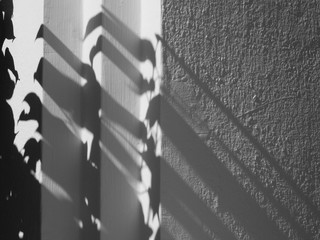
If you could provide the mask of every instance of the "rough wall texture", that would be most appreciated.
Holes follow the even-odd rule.
[[[163,222],[162,239],[302,239],[320,239],[320,164],[319,160],[320,148],[320,110],[319,83],[320,26],[319,19],[320,1],[277,0],[263,1],[242,0],[237,1],[197,0],[179,1],[163,0],[163,36],[160,40],[163,46],[164,55],[163,98],[161,110],[163,137],[162,186]]]

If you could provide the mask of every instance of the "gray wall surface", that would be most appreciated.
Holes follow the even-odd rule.
[[[153,80],[142,77],[139,67],[143,62],[153,59],[141,49],[143,45],[147,49],[149,42],[139,38],[141,5],[130,1],[102,1],[101,13],[93,18],[92,32],[100,27],[102,33],[90,50],[91,65],[83,62],[84,27],[81,2],[68,1],[45,1],[44,24],[38,36],[44,40],[44,57],[42,61],[43,79],[38,79],[44,89],[42,120],[43,145],[42,150],[45,187],[42,191],[42,239],[148,239],[152,232],[148,225],[138,196],[142,165],[149,167],[146,157],[152,148],[141,150],[141,143],[147,146],[147,128],[160,117],[162,140],[161,174],[157,171],[151,172],[161,179],[161,240],[212,239],[300,240],[320,238],[320,185],[319,138],[320,112],[319,81],[320,25],[319,21],[320,1],[295,0],[243,1],[192,0],[184,1],[162,0],[163,34],[157,37],[162,46],[163,58],[162,94],[153,98],[154,109],[149,108],[146,119],[141,120],[140,97]],[[81,139],[81,127],[86,128],[94,134],[92,155],[86,160],[87,146]],[[92,66],[100,64],[102,68],[99,75]],[[81,87],[81,78],[86,79],[88,84]],[[152,154],[151,160],[157,161],[159,157]],[[149,54],[155,54],[152,46]]]
[[[319,160],[320,146],[320,83],[319,79],[320,47],[320,24],[319,19],[320,1],[298,1],[284,0],[257,1],[247,0],[239,1],[195,0],[183,1],[163,0],[163,36],[159,38],[163,47],[163,78],[161,110],[161,126],[163,133],[163,157],[161,165],[162,239],[202,239],[241,239],[272,240],[320,239],[320,164]]]
[[[81,94],[80,81],[80,77],[78,73],[81,69],[80,58],[81,60],[82,26],[81,20],[82,6],[80,0],[78,5],[71,0],[63,0],[59,1],[45,1],[44,8],[44,30],[37,36],[44,39],[44,57],[42,64],[42,79],[40,80],[45,93],[43,97],[42,128],[44,142],[42,146],[42,170],[49,180],[49,188],[43,188],[42,193],[42,224],[41,239],[79,239],[80,231],[77,220],[81,219],[80,206],[81,202],[79,197],[81,189],[79,184],[81,171],[82,144],[75,126],[81,126],[80,100]],[[65,192],[65,195],[59,193]]]
[[[144,183],[142,170],[149,168],[150,162],[155,157],[152,146],[145,146],[153,140],[146,123],[147,121],[141,113],[141,104],[143,96],[147,95],[151,97],[155,84],[153,79],[144,78],[140,65],[149,61],[152,69],[155,60],[155,50],[151,41],[140,37],[141,25],[141,6],[140,2],[106,0],[98,1],[84,0],[77,3],[69,1],[46,1],[44,9],[44,23],[39,30],[37,38],[44,40],[44,57],[40,61],[38,70],[44,93],[42,110],[43,131],[42,166],[44,181],[42,191],[42,239],[93,239],[142,240],[157,235],[157,226],[148,224],[155,218],[160,218],[158,209],[150,208],[151,202],[155,202],[154,208],[159,207],[159,187],[152,188]],[[92,136],[90,144],[83,139]],[[141,201],[142,194],[148,201]],[[155,182],[159,185],[159,173]],[[155,192],[156,198],[149,192]],[[151,201],[152,196],[157,200]]]
[[[103,6],[105,7],[104,16],[102,24],[104,33],[101,41],[102,47],[101,51],[102,57],[102,79],[101,106],[103,114],[101,132],[101,147],[108,150],[102,151],[101,174],[101,218],[102,224],[106,227],[106,231],[101,233],[101,240],[108,239],[143,239],[141,237],[143,230],[140,225],[143,218],[141,207],[135,191],[129,182],[139,178],[140,170],[138,162],[138,156],[131,146],[137,146],[139,137],[140,122],[138,121],[139,111],[139,95],[134,91],[140,88],[135,84],[139,81],[138,68],[138,62],[130,53],[138,50],[138,36],[140,28],[140,4],[132,1],[117,1],[103,0]],[[118,167],[119,165],[132,175],[132,179],[128,181],[128,175]],[[131,39],[132,35],[137,37]]]

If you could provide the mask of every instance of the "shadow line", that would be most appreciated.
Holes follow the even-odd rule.
[[[136,193],[123,174],[113,163],[113,162],[105,153],[101,153],[106,161],[104,162],[106,171],[103,177],[104,181],[106,184],[105,189],[108,190],[107,194],[103,194],[102,196],[104,203],[104,211],[108,213],[108,217],[104,220],[106,225],[108,228],[108,233],[107,235],[108,239],[114,239],[125,240],[129,239],[136,240],[148,240],[152,233],[152,231],[148,225],[144,221],[141,203],[139,201]]]
[[[132,114],[120,104],[113,98],[112,98],[110,94],[103,90],[103,91],[102,95],[106,102],[107,106],[107,113],[106,115],[103,111],[102,116],[102,117],[112,121],[118,125],[122,127],[133,136],[138,139],[146,139],[147,131],[147,130],[143,122],[140,121],[137,117]]]
[[[117,138],[107,126],[103,124],[103,126],[102,130],[106,135],[108,140],[105,144],[105,147],[120,161],[122,165],[126,167],[126,168],[137,180],[141,180],[140,171],[140,166],[136,162],[131,155],[125,148],[121,142],[121,141],[117,139]]]
[[[153,85],[150,85],[148,81],[144,79],[142,75],[138,69],[104,36],[99,36],[97,40],[96,45],[91,49],[90,54],[90,58],[91,64],[95,56],[100,52],[101,52],[107,57],[133,82],[134,86],[133,90],[138,94],[142,94],[149,90],[153,90]]]
[[[245,191],[242,187],[225,168],[220,162],[215,154],[207,147],[206,147],[194,132],[175,111],[163,97],[161,100],[161,108],[164,109],[160,124],[164,133],[183,155],[188,163],[199,175],[212,190],[218,194],[219,198],[219,207],[232,213],[244,227],[246,231],[257,239],[266,240],[270,239],[270,235],[275,239],[286,239],[284,233],[280,231],[274,222],[266,216],[266,213],[257,204]]]
[[[101,96],[105,97],[108,102],[108,119],[120,125],[138,139],[145,140],[147,133],[145,125],[112,98],[107,92],[102,89],[98,83],[94,72],[92,66],[84,63],[76,56],[43,24],[38,31],[37,38],[43,38],[55,51],[74,71],[87,80],[87,82],[81,90],[82,95],[81,110],[81,126],[86,128],[94,134],[90,159],[82,159],[81,174],[80,178],[82,191],[81,193],[81,215],[84,220],[83,228],[81,234],[81,239],[97,239],[99,234],[94,225],[89,223],[91,213],[95,218],[99,218],[100,204],[100,165],[100,149],[99,144],[101,130],[108,135],[107,147],[117,159],[120,159],[122,164],[126,167],[133,176],[140,180],[140,166],[136,165],[133,159],[123,145],[107,127],[100,127],[100,121],[99,112],[101,105]],[[153,89],[154,85],[143,79],[142,75],[136,67],[118,50],[104,37],[100,36],[97,41],[97,45],[91,49],[90,56],[91,61],[100,50],[123,72],[127,75],[135,85],[136,89],[140,94]],[[148,239],[152,232],[143,222],[143,216],[141,208],[134,208],[138,211],[138,215],[131,215],[139,218],[134,221],[138,228],[137,239]],[[42,62],[55,77],[62,78],[59,85],[75,87],[73,83],[56,69],[43,59]],[[115,211],[119,213],[119,217],[125,217],[121,213],[120,209],[132,210],[128,206],[116,205],[122,202],[121,201],[110,201],[114,204],[106,207],[114,208]],[[124,225],[117,221],[118,225],[112,224],[115,229],[114,233],[123,231],[119,229],[119,225],[129,230],[129,225]],[[67,95],[61,97],[61,104],[68,106],[65,102],[68,98]],[[82,203],[87,197],[90,208]],[[41,73],[41,69],[34,74],[37,78]],[[119,179],[116,187],[123,185]],[[89,150],[83,145],[83,153]],[[135,202],[137,200],[135,196],[129,194]],[[129,219],[126,219],[125,223],[129,224]],[[90,164],[95,162],[95,168]],[[128,199],[124,198],[124,202],[127,203]],[[121,239],[121,235],[114,234]],[[122,191],[119,197],[124,196]],[[61,81],[70,81],[64,83]],[[131,225],[130,229],[134,229]],[[136,57],[142,58],[136,55]]]
[[[205,235],[203,227],[206,226],[215,234],[222,239],[236,239],[232,232],[225,226],[217,216],[215,216],[211,209],[202,202],[199,198],[167,163],[165,159],[162,159],[161,166],[161,170],[163,173],[163,179],[161,182],[161,191],[164,197],[162,197],[162,203],[177,219],[185,228],[192,235],[196,235],[194,239],[212,239]],[[193,217],[188,215],[185,209],[182,208],[181,203],[182,203],[194,214],[193,218],[198,218],[190,220]],[[203,233],[198,233],[201,231]]]
[[[229,156],[231,158],[239,165],[248,178],[254,181],[254,185],[264,194],[273,206],[279,211],[280,215],[284,217],[302,239],[312,239],[313,237],[311,234],[307,233],[306,229],[303,228],[290,212],[289,210],[282,206],[281,202],[273,197],[272,191],[263,186],[257,177],[245,166],[231,149],[229,149],[227,145],[217,136],[213,133],[211,134],[214,138],[222,148],[224,152],[226,152]]]
[[[96,222],[91,220],[93,216],[96,220],[100,218],[100,150],[99,146],[100,136],[100,123],[99,110],[101,106],[101,89],[93,69],[90,65],[84,63],[59,39],[45,25],[41,25],[36,38],[43,38],[54,50],[78,75],[87,80],[86,84],[80,89],[79,98],[81,108],[80,119],[80,126],[86,129],[93,134],[92,144],[90,149],[84,144],[82,144],[81,149],[83,158],[80,163],[80,184],[81,188],[80,193],[80,203],[81,221],[83,221],[83,226],[81,229],[81,239],[98,239],[100,234]],[[61,74],[48,64],[45,65],[50,68],[42,70],[49,70],[57,77],[61,76]],[[68,82],[63,82],[64,86],[70,86],[71,84],[72,89],[79,89],[79,87],[72,84],[69,79],[64,78]],[[90,205],[89,205],[85,202],[90,202]],[[63,145],[62,147],[57,149],[63,149]],[[89,150],[91,154],[87,154]],[[37,76],[37,71],[34,75]]]
[[[232,112],[229,108],[225,106],[217,96],[212,92],[210,90],[206,84],[200,80],[198,76],[190,69],[186,63],[183,58],[179,57],[163,38],[157,35],[157,39],[161,42],[163,46],[171,55],[174,59],[186,72],[191,78],[214,103],[228,118],[241,132],[251,143],[255,148],[257,150],[263,155],[280,175],[291,188],[295,193],[311,210],[314,215],[319,219],[320,214],[320,210],[314,204],[301,190],[292,179],[290,179],[282,168],[278,164],[274,156],[271,155],[268,151],[246,128]]]
[[[142,62],[143,61],[150,60],[154,67],[156,65],[155,52],[152,43],[146,39],[142,39],[135,33],[123,23],[111,12],[106,8],[102,6],[104,13],[100,12],[89,20],[87,25],[85,34],[85,38],[97,28],[101,26],[110,34],[129,52],[137,59]]]
[[[40,84],[47,93],[52,97],[59,107],[65,109],[74,116],[78,116],[72,118],[79,126],[80,124],[79,120],[80,114],[80,109],[73,107],[78,105],[79,99],[75,98],[70,98],[70,90],[79,92],[79,96],[82,90],[81,86],[75,82],[70,78],[64,74],[63,74],[54,66],[46,59],[42,57],[39,62],[38,69],[34,75],[35,78]],[[43,80],[43,73],[45,71],[47,80],[45,85],[42,84]]]

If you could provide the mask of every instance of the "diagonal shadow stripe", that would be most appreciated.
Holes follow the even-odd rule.
[[[137,179],[141,180],[140,173],[140,167],[133,158],[132,154],[129,153],[125,148],[122,142],[118,139],[117,138],[107,126],[103,125],[103,126],[102,130],[107,137],[107,141],[104,143],[106,148],[112,153],[121,164],[125,166],[128,171],[129,172]]]
[[[297,219],[293,216],[292,215],[288,209],[283,206],[279,200],[274,198],[273,195],[272,191],[263,186],[259,180],[240,160],[232,150],[228,148],[228,147],[218,136],[214,135],[213,136],[215,139],[226,153],[240,166],[242,170],[248,178],[249,177],[253,182],[254,180],[254,185],[265,195],[272,204],[288,222],[302,239],[311,239],[314,237],[308,233],[299,223]]]
[[[84,38],[88,37],[95,29],[101,26],[110,34],[129,52],[137,59],[142,62],[143,61],[150,60],[154,67],[156,65],[155,52],[152,43],[148,40],[142,39],[128,27],[123,23],[113,14],[109,10],[103,6],[104,13],[99,13],[93,17],[89,20],[86,29],[85,36]]]
[[[217,216],[215,216],[211,209],[206,206],[199,198],[167,163],[165,159],[162,159],[161,166],[161,171],[163,174],[163,179],[161,182],[161,192],[163,197],[161,199],[162,203],[179,221],[192,235],[197,235],[194,239],[208,239],[207,235],[203,238],[198,238],[204,235],[202,227],[205,225],[217,235],[219,239],[236,239],[232,233],[221,221]],[[193,217],[186,214],[184,209],[179,205],[182,203],[192,211],[195,216],[200,220],[203,226],[199,225],[195,219],[189,219]]]
[[[175,52],[167,43],[163,38],[157,35],[157,39],[162,43],[164,48],[169,52],[174,59],[186,72],[191,78],[213,102],[228,118],[241,132],[251,143],[257,151],[258,151],[262,154],[264,158],[268,160],[269,162],[280,175],[283,180],[289,185],[294,192],[308,207],[312,211],[314,218],[315,216],[318,220],[320,216],[320,212],[318,208],[301,190],[297,185],[285,172],[278,164],[275,157],[269,153],[267,149],[247,130],[239,120],[232,112],[229,108],[225,106],[217,96],[213,93],[210,90],[206,84],[198,78],[194,72],[190,69],[183,59],[179,57]]]
[[[49,28],[42,24],[39,29],[37,34],[36,39],[42,38],[55,50],[58,55],[62,57],[73,70],[77,72],[80,76],[85,77],[83,73],[81,71],[82,66],[82,62],[80,60],[63,42],[55,36],[55,35]]]
[[[243,190],[241,186],[225,168],[220,162],[218,158],[209,148],[205,146],[195,133],[175,111],[166,100],[162,98],[161,101],[161,109],[164,109],[160,124],[164,133],[183,155],[189,164],[199,175],[205,182],[209,186],[218,194],[220,200],[221,208],[234,214],[239,221],[250,235],[262,240],[269,240],[271,235],[275,239],[286,239],[285,234],[279,230],[275,223],[268,218],[264,210],[260,208],[254,200]]]
[[[80,116],[80,109],[73,107],[78,105],[79,99],[70,97],[70,88],[73,91],[77,91],[79,96],[81,91],[81,86],[73,80],[64,74],[63,74],[45,58],[41,58],[39,62],[38,69],[42,69],[43,72],[45,72],[48,79],[43,87],[44,90],[53,98],[57,105],[65,109],[69,112],[72,112],[72,115]],[[35,74],[39,83],[43,83],[43,76],[39,74]],[[73,118],[74,120],[78,120],[78,118]]]
[[[147,130],[143,122],[140,121],[137,117],[132,114],[113,98],[110,94],[105,91],[103,91],[102,95],[106,102],[107,107],[106,105],[107,112],[105,114],[104,111],[102,117],[112,121],[116,124],[119,125],[125,129],[133,136],[138,139],[145,139],[147,134]]]
[[[90,154],[90,159],[81,159],[80,164],[81,173],[80,184],[81,188],[80,195],[77,199],[81,198],[80,205],[80,217],[83,222],[83,228],[81,228],[81,239],[99,239],[99,233],[95,223],[91,221],[92,217],[100,218],[100,151],[99,147],[100,131],[100,121],[98,113],[101,103],[101,88],[97,81],[94,71],[90,65],[84,63],[58,38],[45,25],[41,25],[36,38],[43,38],[64,61],[80,76],[87,80],[87,82],[81,89],[81,109],[81,123],[80,125],[88,129],[93,135],[92,144]],[[86,145],[82,145],[81,151],[83,152],[82,156],[86,156],[87,149]],[[84,200],[86,197],[92,205],[87,206]],[[56,149],[63,149],[65,146],[62,146]],[[54,136],[55,132],[49,135]]]
[[[135,88],[134,87],[135,92],[141,94],[148,90],[152,87],[147,85],[149,85],[149,84],[147,80],[145,80],[139,70],[120,52],[108,39],[103,36],[99,36],[97,40],[96,45],[91,49],[90,54],[90,61],[92,62],[95,56],[100,52],[101,52],[117,66],[134,84]]]

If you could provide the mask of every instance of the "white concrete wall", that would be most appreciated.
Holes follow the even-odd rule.
[[[159,93],[159,86],[161,79],[161,71],[154,63],[160,63],[160,54],[157,40],[155,34],[160,34],[160,1],[119,1],[85,0],[76,2],[69,0],[37,2],[33,4],[16,0],[15,22],[17,40],[13,43],[8,43],[15,57],[21,80],[17,85],[13,98],[10,102],[15,114],[17,136],[15,142],[19,150],[23,153],[23,146],[28,139],[35,138],[42,142],[41,155],[42,165],[34,175],[42,185],[41,196],[41,239],[153,239],[158,232],[160,217],[159,209],[151,208],[151,172],[147,154],[159,154],[160,139],[159,128],[151,126],[146,116],[150,112],[149,101]],[[22,101],[29,92],[35,92],[42,104],[40,121],[17,121],[20,113],[36,107]],[[157,146],[153,149],[147,149],[146,139],[155,140]],[[36,9],[36,13],[30,15],[31,10]]]
[[[150,184],[150,171],[146,164],[147,159],[143,159],[142,154],[146,146],[145,142],[147,127],[145,120],[148,102],[155,93],[155,90],[143,90],[146,85],[154,77],[153,73],[154,67],[149,58],[154,55],[156,42],[155,33],[159,33],[160,25],[160,5],[158,1],[151,1],[153,8],[148,8],[148,4],[143,1],[103,1],[103,17],[102,60],[102,114],[101,137],[102,156],[101,169],[101,221],[106,230],[102,232],[101,239],[147,239],[149,233],[151,239],[155,237],[159,223],[158,216],[154,217],[150,212],[150,197],[148,191]],[[144,13],[146,9],[155,13],[152,18]],[[152,30],[142,24],[148,21],[153,28]],[[147,52],[143,51],[144,46]],[[159,20],[155,24],[154,20]]]
[[[139,157],[135,149],[139,142],[138,130],[140,126],[138,121],[139,111],[139,96],[133,90],[139,89],[135,83],[139,80],[138,69],[138,61],[129,54],[127,47],[134,51],[138,48],[138,39],[132,39],[127,46],[121,44],[121,40],[127,41],[126,31],[131,30],[138,36],[140,27],[140,5],[139,1],[104,1],[103,6],[112,14],[118,18],[114,19],[105,11],[103,11],[105,24],[102,47],[102,66],[103,71],[102,90],[102,119],[101,136],[102,158],[101,166],[103,174],[101,176],[101,216],[102,224],[107,227],[107,232],[102,233],[102,239],[138,239],[139,231],[138,225],[141,220],[139,205],[135,190],[131,184],[138,181],[140,173],[139,165],[141,165]],[[123,26],[116,23],[116,20],[123,22]],[[130,147],[132,144],[134,148]]]
[[[148,205],[150,201],[148,193],[150,178],[143,176],[142,172],[148,172],[148,168],[141,155],[145,148],[144,140],[148,123],[144,122],[148,101],[153,95],[147,90],[142,91],[154,75],[149,55],[153,57],[156,40],[154,33],[144,32],[145,39],[141,39],[141,5],[139,1],[88,1],[77,4],[71,1],[49,1],[45,2],[43,39],[45,43],[43,81],[44,94],[43,131],[45,142],[43,146],[43,174],[54,186],[44,189],[42,195],[42,239],[119,239],[146,239],[147,235],[154,237],[159,225],[159,215],[152,217]],[[143,54],[141,49],[145,44],[150,48],[150,53]],[[161,4],[158,4],[158,18]],[[140,109],[143,102],[144,109]]]

